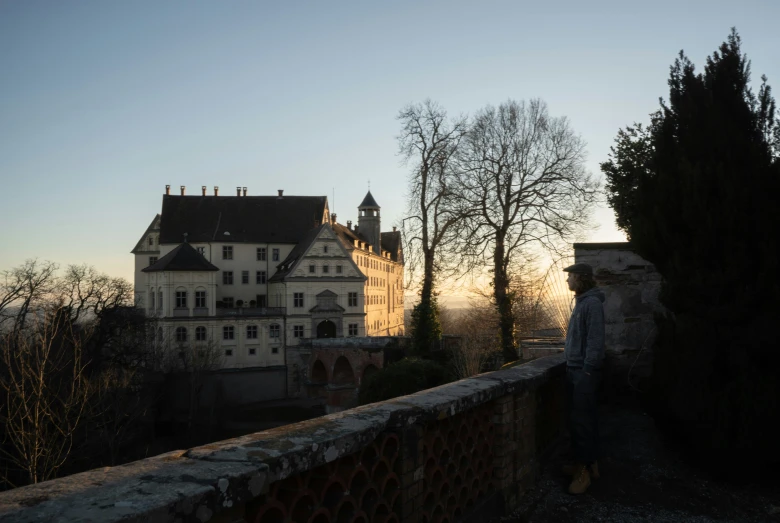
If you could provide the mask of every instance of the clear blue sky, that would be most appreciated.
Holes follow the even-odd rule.
[[[397,155],[397,111],[407,103],[433,98],[454,113],[466,113],[509,99],[544,98],[552,115],[565,115],[589,144],[589,168],[596,175],[619,127],[645,119],[666,93],[667,70],[681,48],[700,66],[736,25],[753,65],[754,84],[764,72],[780,94],[780,1],[659,1],[440,2],[428,1],[376,2],[147,1],[105,2],[7,0],[0,3],[0,198],[4,221],[0,235],[0,270],[34,257],[66,263],[88,262],[113,275],[132,277],[132,248],[160,207],[165,184],[187,186],[189,194],[199,194],[201,185],[220,186],[222,194],[234,194],[235,186],[247,186],[251,195],[272,194],[283,188],[287,194],[328,195],[342,222],[353,218],[370,182],[387,228],[404,212],[406,172]],[[601,228],[589,238],[593,241],[622,241],[623,235],[615,230],[610,209],[595,213]]]

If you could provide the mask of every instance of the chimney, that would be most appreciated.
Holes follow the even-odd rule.
[[[214,196],[218,196],[219,187],[218,186],[214,186]]]
[[[202,186],[202,196],[206,196],[206,192],[207,188],[206,186]]]
[[[243,193],[244,198],[247,194],[247,187],[243,187],[243,189],[242,187]]]
[[[393,226],[392,229],[393,232],[396,232],[397,228],[396,226]]]
[[[331,213],[331,224],[336,223],[337,219],[337,217],[336,213]]]
[[[283,190],[278,190],[278,197],[279,199],[283,198]]]
[[[183,184],[181,187],[180,185],[181,195],[182,196],[186,195],[185,194],[185,187]]]
[[[347,229],[350,230],[352,229],[352,222],[353,221],[349,220],[347,222]]]
[[[357,223],[354,227],[354,232],[357,233],[358,233],[358,227]]]
[[[165,193],[166,195],[170,195],[170,185],[166,185],[165,188]]]
[[[240,197],[241,195],[241,187],[237,187],[237,197]]]

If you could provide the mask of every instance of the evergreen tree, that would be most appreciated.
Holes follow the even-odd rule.
[[[773,337],[767,327],[780,311],[776,297],[779,289],[777,226],[780,220],[776,199],[780,185],[780,124],[775,116],[775,103],[765,77],[757,97],[750,88],[750,63],[741,50],[740,36],[733,30],[725,43],[707,60],[703,73],[696,74],[694,65],[682,52],[671,68],[668,98],[646,128],[636,125],[619,133],[609,161],[601,166],[607,178],[608,199],[616,214],[618,226],[625,230],[637,252],[656,266],[665,279],[660,300],[673,314],[657,319],[660,333],[654,366],[655,394],[659,406],[680,426],[688,442],[695,443],[703,458],[718,456],[718,466],[723,470],[724,460],[743,467],[755,463],[748,458],[750,452],[767,452],[777,462],[779,454],[764,424],[778,413],[778,389],[771,374],[779,362]]]
[[[410,330],[412,338],[412,353],[417,356],[426,357],[430,355],[430,352],[440,340],[442,335],[442,328],[439,319],[439,313],[437,301],[435,295],[421,295],[421,301],[413,307]]]

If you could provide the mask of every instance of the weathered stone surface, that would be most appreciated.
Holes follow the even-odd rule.
[[[633,252],[629,243],[578,243],[574,245],[576,263],[588,263],[593,267],[596,280],[606,296],[604,306],[606,325],[606,347],[605,384],[608,388],[635,385],[639,378],[649,377],[652,371],[652,348],[656,335],[654,314],[666,312],[659,300],[662,278],[654,266]]]

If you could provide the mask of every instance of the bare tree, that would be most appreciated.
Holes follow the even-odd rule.
[[[38,309],[27,321],[29,327],[19,332],[5,333],[2,342],[2,359],[4,367],[0,382],[0,392],[5,400],[0,410],[0,419],[5,427],[3,443],[0,447],[0,453],[17,469],[23,471],[29,483],[37,483],[54,477],[67,460],[73,447],[76,435],[90,406],[93,390],[88,378],[82,343],[73,323],[68,321],[59,308]],[[13,485],[13,480],[6,474],[5,481]]]
[[[480,299],[470,300],[469,307],[461,310],[456,323],[447,332],[459,336],[460,345],[453,350],[450,364],[456,378],[461,379],[476,375],[481,372],[486,364],[496,353],[500,353],[499,339],[496,334],[497,312],[487,299]]]
[[[489,106],[475,114],[467,135],[458,149],[459,177],[457,192],[462,207],[476,210],[461,230],[461,253],[475,265],[489,260],[493,274],[493,296],[498,313],[502,349],[506,362],[516,359],[514,324],[510,290],[513,260],[533,245],[539,245],[556,250],[560,242],[569,240],[589,223],[590,207],[597,197],[598,185],[585,170],[585,143],[574,133],[566,119],[550,117],[545,103],[534,99],[527,103],[510,100],[496,107]]]
[[[144,353],[145,320],[142,313],[128,306],[132,296],[130,282],[106,276],[87,266],[70,266],[61,277],[55,264],[33,260],[2,273],[3,283],[0,289],[0,361],[0,420],[5,429],[0,442],[0,452],[9,466],[2,471],[4,481],[10,485],[42,481],[54,477],[71,462],[74,455],[97,455],[105,453],[103,441],[95,442],[92,449],[88,449],[91,429],[107,426],[112,416],[127,418],[131,410],[129,401],[105,401],[111,395],[117,396],[142,359],[129,353]],[[121,432],[112,434],[112,441],[121,442]],[[110,410],[120,404],[123,414]]]
[[[427,100],[422,103],[409,105],[400,111],[398,117],[403,127],[398,137],[399,151],[405,162],[411,165],[411,174],[409,178],[409,205],[407,217],[403,220],[401,228],[405,244],[406,270],[410,284],[421,278],[420,302],[416,306],[413,335],[418,350],[426,350],[432,341],[430,336],[440,331],[436,317],[435,288],[436,278],[449,264],[444,255],[444,249],[455,235],[457,223],[462,219],[462,213],[458,206],[460,200],[452,198],[451,185],[454,179],[453,159],[459,145],[467,130],[466,117],[449,119],[445,110],[433,101]]]
[[[46,300],[57,285],[56,273],[58,266],[52,262],[33,260],[27,260],[23,265],[0,272],[0,332],[12,331],[17,332],[23,329],[29,313],[37,308]]]

